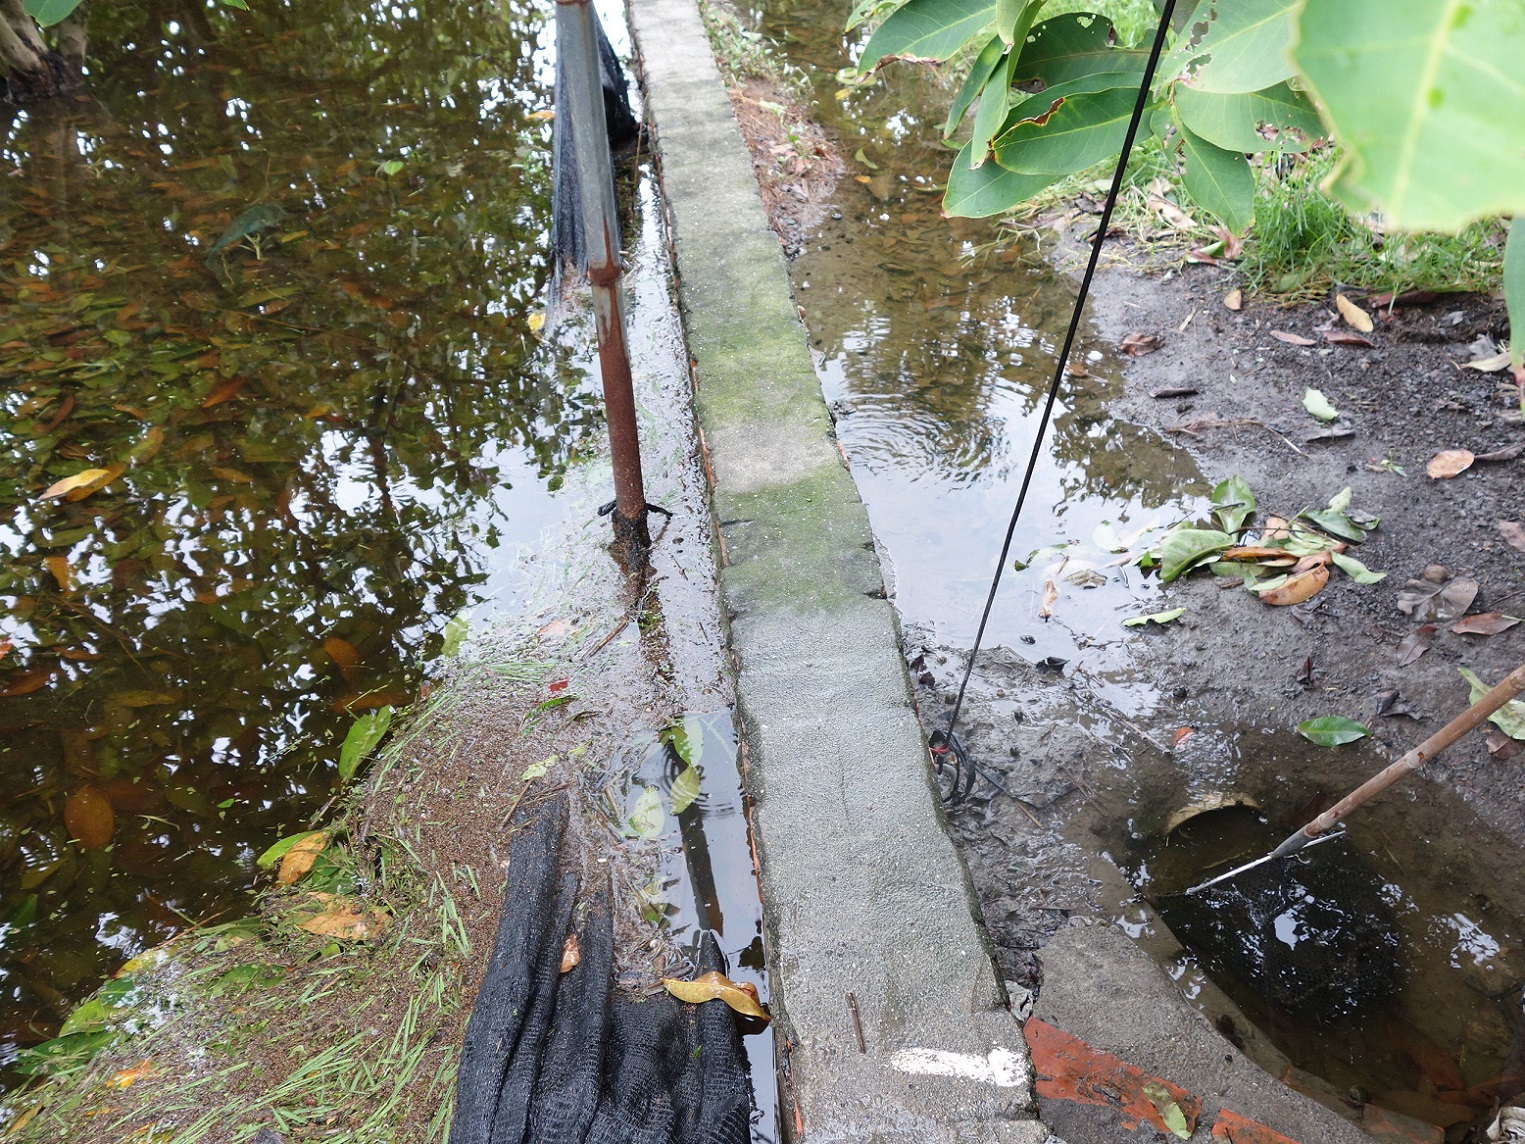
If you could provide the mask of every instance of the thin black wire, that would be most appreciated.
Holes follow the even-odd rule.
[[[1012,512],[985,605],[952,711],[949,715],[946,731],[934,733],[931,744],[935,757],[951,751],[961,772],[967,765],[969,788],[973,785],[975,773],[991,777],[975,763],[953,733],[990,616],[1018,522],[1034,474],[1084,308],[1141,119],[1146,106],[1175,5],[1175,0],[1165,0],[1156,34],[1101,217],[1054,374],[1050,384],[1023,480]],[[959,773],[954,776],[952,802],[959,799]]]

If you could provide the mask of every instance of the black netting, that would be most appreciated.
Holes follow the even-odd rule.
[[[689,1006],[664,995],[636,1002],[613,995],[613,933],[610,896],[606,877],[580,884],[566,846],[569,814],[565,798],[542,808],[511,842],[504,908],[492,957],[468,1026],[461,1059],[451,1144],[745,1144],[750,1140],[751,1086],[738,1028],[730,1010],[718,1001]],[[711,934],[702,940],[699,971],[725,971],[725,962]],[[564,975],[559,970],[568,933],[577,935],[582,962]]]
[[[1191,894],[1174,894],[1156,901],[1157,910],[1174,933],[1201,956],[1209,972],[1228,972],[1248,984],[1277,1009],[1312,1018],[1331,1018],[1350,1014],[1389,997],[1397,986],[1398,923],[1382,882],[1358,857],[1343,838],[1252,868],[1223,883]]]

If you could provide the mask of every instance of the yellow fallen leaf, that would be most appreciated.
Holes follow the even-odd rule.
[[[1313,597],[1327,584],[1329,577],[1329,568],[1324,565],[1320,565],[1292,575],[1279,587],[1259,593],[1260,599],[1266,603],[1275,606],[1283,606],[1300,604]]]
[[[1224,306],[1232,311],[1238,311],[1242,309],[1243,303],[1243,292],[1241,288],[1235,288],[1228,293],[1223,300]]]
[[[60,591],[66,594],[72,594],[76,587],[72,569],[66,556],[49,556],[43,562],[57,584]]]
[[[1426,472],[1433,479],[1451,479],[1471,467],[1476,457],[1471,451],[1464,449],[1444,450],[1436,455],[1426,464]]]
[[[108,1087],[122,1089],[129,1087],[137,1081],[151,1075],[155,1070],[151,1060],[143,1060],[133,1067],[121,1070],[111,1075],[106,1082]]]
[[[324,831],[318,831],[303,838],[293,845],[282,858],[277,875],[278,884],[292,885],[308,873],[312,867],[318,854],[326,847],[328,836]]]
[[[536,335],[540,334],[546,325],[547,318],[545,311],[535,311],[530,314],[527,320],[528,327],[531,333]]]
[[[551,120],[555,118],[555,113],[554,109],[541,109],[530,113],[527,118],[534,120]]]
[[[55,498],[92,484],[96,480],[109,476],[110,469],[91,468],[61,479],[53,484],[42,494],[41,499]]]
[[[1342,294],[1337,294],[1335,299],[1337,308],[1345,322],[1351,327],[1363,333],[1371,333],[1375,327],[1370,315],[1362,308]]]
[[[680,1000],[696,1004],[711,1000],[722,1000],[734,1011],[766,1022],[771,1020],[770,1015],[761,1007],[755,987],[749,983],[737,984],[718,972],[711,971],[692,981],[664,978],[659,981],[669,993]]]
[[[321,911],[296,922],[297,927],[316,936],[347,940],[366,940],[379,936],[389,924],[390,918],[384,911],[376,908],[368,909],[357,902],[314,890],[309,896],[309,901],[321,907]]]

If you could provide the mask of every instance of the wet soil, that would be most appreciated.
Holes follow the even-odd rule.
[[[753,167],[769,222],[789,259],[799,255],[805,235],[819,225],[827,215],[833,190],[845,169],[836,147],[787,86],[772,79],[753,76],[727,91],[741,133],[753,156]]]

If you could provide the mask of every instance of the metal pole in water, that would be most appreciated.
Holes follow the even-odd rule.
[[[586,273],[593,290],[600,361],[615,487],[614,527],[616,542],[626,549],[635,564],[644,564],[649,538],[633,386],[620,301],[620,281],[624,270],[617,242],[617,214],[594,20],[589,0],[558,0],[556,8],[557,47],[566,76],[565,90],[558,92],[557,115],[568,117],[581,202],[578,223],[583,229],[587,259]]]

